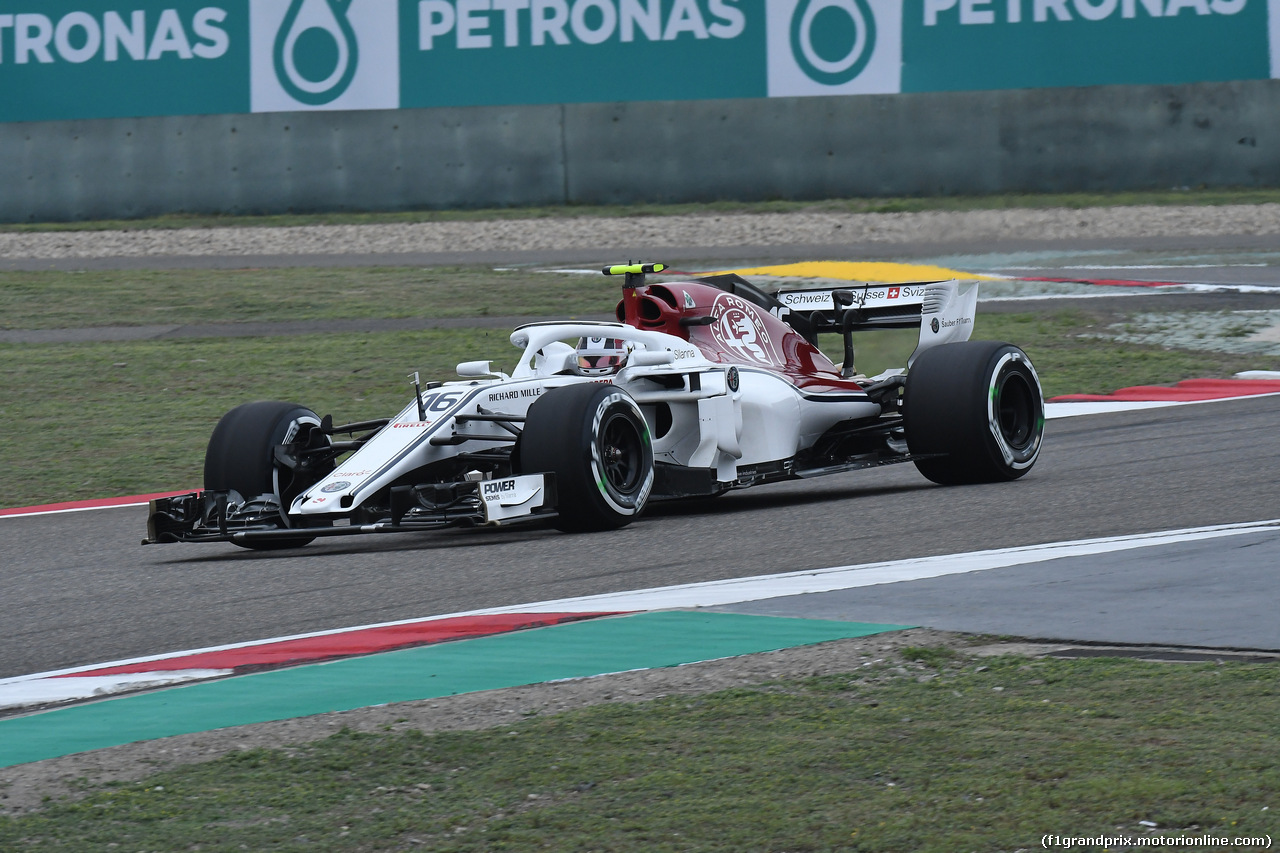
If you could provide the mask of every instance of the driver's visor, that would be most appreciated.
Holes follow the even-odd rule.
[[[625,362],[625,357],[620,355],[607,355],[603,354],[599,355],[587,355],[579,354],[578,359],[578,364],[581,369],[586,369],[597,370],[617,367],[621,367]]]

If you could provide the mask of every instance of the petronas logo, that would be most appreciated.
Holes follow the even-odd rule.
[[[841,85],[855,79],[866,67],[875,51],[876,37],[875,18],[866,0],[799,0],[792,15],[790,27],[790,41],[791,51],[797,65],[812,81],[829,86]]]
[[[313,106],[328,104],[343,95],[355,76],[359,59],[357,39],[347,15],[352,0],[292,0],[274,41],[273,60],[275,73],[283,89],[295,100]]]

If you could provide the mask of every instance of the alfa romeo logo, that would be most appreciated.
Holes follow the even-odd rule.
[[[741,298],[727,294],[719,294],[711,310],[716,319],[710,329],[715,340],[728,352],[746,360],[767,364],[771,363],[774,354],[772,341],[767,329],[762,322],[757,321],[754,309]]]
[[[284,90],[297,101],[314,106],[330,103],[345,92],[356,73],[359,56],[356,35],[347,17],[348,8],[353,0],[292,0],[274,41],[273,59],[276,76]]]
[[[874,16],[866,0],[799,0],[791,18],[790,43],[793,56],[800,69],[815,82],[831,86],[847,83],[859,75],[866,67],[875,51],[876,29]]]

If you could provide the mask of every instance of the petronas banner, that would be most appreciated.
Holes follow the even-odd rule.
[[[1133,84],[1172,84],[1280,77],[1280,0],[193,0],[126,0],[108,5],[97,0],[0,0],[0,121],[312,110],[386,109],[447,106],[775,97]]]
[[[1280,4],[1258,0],[934,0],[923,0],[919,14],[908,17],[902,36],[905,49],[902,77],[902,91],[941,91],[1125,84],[1167,84],[1272,78],[1272,42],[1280,49],[1280,34],[1269,39],[1269,20],[1280,22]]]

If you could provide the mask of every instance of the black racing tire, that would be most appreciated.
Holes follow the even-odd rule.
[[[543,394],[530,408],[519,443],[519,466],[523,473],[554,473],[558,495],[558,515],[554,526],[568,532],[594,531],[621,528],[639,516],[646,507],[654,482],[654,462],[651,437],[647,422],[635,401],[626,391],[608,384],[586,383],[555,389]]]
[[[282,471],[274,460],[274,448],[293,439],[301,424],[320,425],[321,419],[311,410],[298,404],[276,401],[256,401],[239,406],[225,414],[215,428],[206,451],[203,486],[207,490],[234,490],[247,500],[263,494],[273,494],[281,506],[283,523],[289,502],[308,485],[292,482],[288,471]],[[296,537],[234,543],[255,550],[273,550],[300,547],[312,541],[314,536],[300,535]]]
[[[1038,460],[1044,431],[1044,403],[1040,381],[1027,355],[1015,345],[996,341],[973,341],[938,346],[922,353],[910,367],[904,392],[903,415],[908,449],[914,455],[942,454],[915,460],[917,469],[932,482],[948,485],[1010,481],[1024,476]]]

